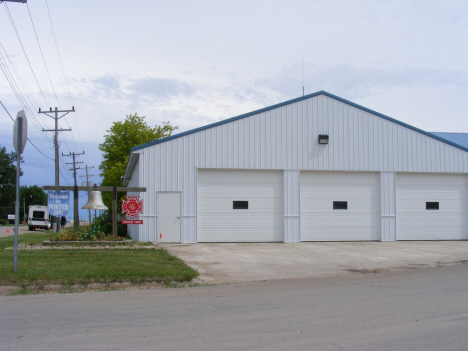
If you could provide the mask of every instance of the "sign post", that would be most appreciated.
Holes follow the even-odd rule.
[[[18,259],[18,225],[19,221],[20,187],[20,181],[21,169],[20,165],[21,161],[21,154],[23,153],[24,149],[27,139],[27,119],[23,109],[17,113],[17,116],[14,124],[13,135],[13,142],[16,154],[16,190],[15,213],[15,222],[14,245],[14,257],[13,268],[15,272],[17,271]]]

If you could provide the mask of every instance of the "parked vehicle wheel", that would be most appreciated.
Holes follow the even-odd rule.
[[[32,231],[36,229],[34,228],[29,226],[28,229],[30,231]]]

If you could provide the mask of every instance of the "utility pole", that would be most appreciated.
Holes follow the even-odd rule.
[[[71,163],[65,163],[68,164],[73,164],[73,168],[69,169],[73,171],[74,171],[74,231],[77,232],[79,227],[79,223],[78,194],[78,188],[76,176],[76,170],[82,168],[78,167],[77,169],[76,164],[79,163],[84,163],[82,162],[76,162],[76,157],[85,153],[84,151],[81,153],[77,154],[74,152],[67,155],[62,154],[62,156],[73,157],[73,162]]]
[[[55,185],[59,187],[59,151],[58,136],[58,132],[67,131],[71,131],[71,129],[58,129],[58,120],[66,115],[71,112],[75,112],[74,105],[71,110],[59,110],[56,106],[54,112],[50,106],[50,111],[41,111],[40,107],[38,113],[42,113],[47,115],[55,120],[55,129],[46,130],[44,129],[41,131],[46,132],[55,132],[54,135],[55,162]],[[55,216],[57,232],[59,231],[60,227],[60,218]],[[59,113],[64,113],[60,116],[58,116]],[[49,114],[55,112],[53,116]]]
[[[86,168],[86,176],[79,176],[82,178],[86,177],[86,185],[87,187],[91,186],[89,182],[89,177],[92,177],[96,175],[89,175],[88,172],[89,169],[93,169],[94,167],[95,166],[89,167],[86,164],[85,170]],[[89,219],[89,224],[91,224],[91,209],[88,209]],[[90,196],[90,191],[88,191],[88,201]]]

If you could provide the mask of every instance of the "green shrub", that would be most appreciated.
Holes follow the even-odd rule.
[[[101,226],[102,230],[105,234],[111,234],[112,232],[112,223],[105,223],[105,224]]]
[[[117,228],[118,236],[123,237],[127,236],[127,225],[122,225],[121,223],[117,223]]]
[[[8,220],[6,219],[0,219],[0,225],[7,225],[8,224]]]
[[[79,227],[77,232],[75,232],[73,227],[64,228],[60,231],[58,235],[49,239],[52,241],[96,241],[105,239],[105,234],[102,232],[95,233],[94,229],[90,226],[82,226],[84,227]]]
[[[101,216],[94,218],[93,223],[92,222],[91,227],[100,226],[102,232],[109,235],[112,234],[112,217],[110,213],[110,211],[106,211]],[[122,225],[119,221],[117,224],[117,235],[121,237],[123,237],[127,236],[127,225]]]

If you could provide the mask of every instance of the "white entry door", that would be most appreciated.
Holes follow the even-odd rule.
[[[158,192],[157,196],[158,226],[157,224],[158,229],[157,236],[159,242],[174,243],[181,243],[180,226],[180,192]]]

